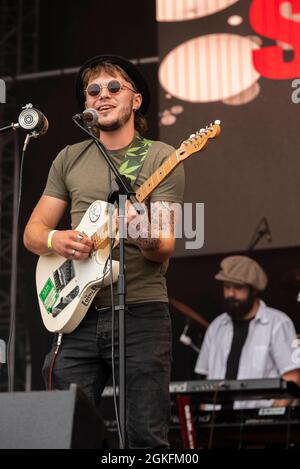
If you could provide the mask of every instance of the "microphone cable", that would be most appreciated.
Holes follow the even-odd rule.
[[[119,414],[117,399],[116,373],[115,366],[115,311],[114,300],[113,283],[113,279],[111,274],[110,276],[110,285],[111,301],[112,323],[112,328],[111,351],[112,369],[113,391],[114,404],[116,421],[118,433],[121,449],[125,449],[125,441],[123,440],[123,436],[121,430]],[[112,239],[110,236],[110,251],[109,255],[111,268],[112,270],[112,258],[113,246]]]
[[[109,208],[109,260],[111,272],[110,277],[110,284],[111,306],[112,321],[111,330],[111,360],[112,370],[113,392],[113,396],[114,406],[117,428],[118,435],[121,449],[125,449],[125,442],[122,435],[117,398],[116,374],[115,365],[115,316],[114,293],[113,285],[112,268],[112,264],[113,260],[112,258],[114,246],[111,235],[113,226],[113,210]],[[109,166],[108,169],[109,192],[110,194],[112,190],[111,173]]]

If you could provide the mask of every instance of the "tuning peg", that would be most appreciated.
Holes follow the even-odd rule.
[[[214,123],[216,125],[221,125],[221,121],[219,120],[215,120]]]
[[[196,135],[195,134],[191,134],[189,138],[192,139],[196,137]]]

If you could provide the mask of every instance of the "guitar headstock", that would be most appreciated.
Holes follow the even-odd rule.
[[[216,120],[208,126],[191,135],[190,138],[183,142],[180,147],[177,151],[177,154],[182,162],[185,159],[193,153],[198,152],[204,149],[208,144],[210,139],[212,139],[216,137],[220,134],[221,130],[221,124],[220,120]]]

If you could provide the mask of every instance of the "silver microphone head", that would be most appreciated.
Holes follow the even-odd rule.
[[[36,134],[41,135],[45,133],[48,129],[49,124],[47,119],[41,112],[34,108],[25,108],[20,114],[18,118],[19,125],[24,129],[30,131],[34,131]]]
[[[99,116],[97,111],[93,108],[88,108],[82,112],[82,120],[91,127],[92,127],[98,123]]]

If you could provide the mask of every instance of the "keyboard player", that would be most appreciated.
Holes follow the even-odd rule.
[[[214,278],[223,282],[224,308],[224,313],[220,315],[212,322],[207,330],[195,367],[195,372],[207,379],[218,379],[222,380],[271,378],[280,377],[288,381],[293,381],[300,386],[300,362],[297,347],[297,337],[293,323],[287,315],[279,310],[268,307],[259,297],[260,293],[265,289],[268,279],[263,269],[258,263],[246,256],[231,256],[224,259],[221,263],[221,269]],[[263,401],[240,401],[234,403],[234,408],[250,408],[288,405],[289,401],[279,401],[265,400]]]

